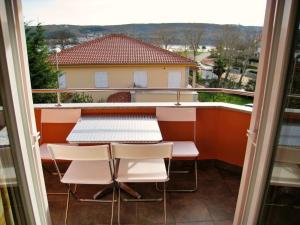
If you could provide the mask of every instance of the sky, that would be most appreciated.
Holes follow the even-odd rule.
[[[47,24],[63,24],[86,25],[111,25],[137,23],[204,23],[227,24],[236,24],[256,26],[263,26],[266,0],[22,0],[24,20],[27,22]]]

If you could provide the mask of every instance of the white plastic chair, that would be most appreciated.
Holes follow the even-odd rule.
[[[180,188],[176,189],[167,188],[167,191],[172,192],[192,192],[197,191],[198,187],[197,174],[197,161],[199,154],[199,152],[195,144],[196,138],[196,125],[197,117],[195,108],[178,108],[158,107],[156,110],[156,114],[159,121],[176,122],[182,122],[193,123],[193,141],[176,141],[172,140],[173,144],[173,160],[185,158],[192,159],[194,163],[193,167],[194,172],[193,172],[194,178],[194,183],[193,187],[185,189]],[[174,174],[179,173],[188,173],[193,171],[191,171],[174,170],[172,168],[170,172]],[[157,186],[156,184],[157,191],[163,191]]]
[[[169,179],[169,170],[171,162],[172,155],[173,143],[162,143],[158,144],[112,144],[112,155],[115,160],[115,179],[119,184],[124,182],[127,183],[164,183],[163,202],[164,200],[164,217],[165,225],[167,220],[166,209],[166,195],[165,184]],[[120,185],[118,185],[118,222],[120,225],[120,207],[121,203],[120,190]],[[133,199],[130,201],[158,201],[162,199]],[[168,159],[168,167],[166,170],[164,159]]]
[[[71,185],[75,183],[75,186],[79,184],[102,185],[107,185],[113,183],[113,166],[108,145],[86,146],[73,146],[59,145],[49,144],[48,146],[60,179],[60,181],[68,186],[68,191],[66,207],[65,218],[65,224],[67,224],[70,195],[71,194],[79,201],[102,202],[112,202],[111,223],[112,224],[113,217],[113,210],[114,204],[115,188],[113,184],[113,192],[112,201],[108,200],[81,199],[76,195],[76,191],[71,191]],[[62,175],[58,165],[57,160],[68,160],[72,161],[66,172]]]
[[[193,160],[194,164],[194,186],[190,188],[184,189],[179,189],[181,188],[176,189],[172,188],[167,188],[167,190],[165,191],[172,192],[194,192],[198,190],[197,165],[197,159],[199,155],[199,152],[194,142],[192,141],[173,141],[173,153],[172,155],[173,159],[179,158],[188,158]],[[174,170],[174,171],[171,169],[170,173],[188,173],[191,171],[187,170],[188,171],[182,170]],[[156,183],[156,188],[158,191],[162,191],[158,186]]]
[[[58,173],[51,170],[46,167],[45,164],[51,163],[51,165],[53,165],[56,172],[56,170],[55,165],[52,157],[48,148],[49,143],[45,143],[39,146],[40,150],[40,157],[42,161],[42,166],[44,171],[54,176],[57,176],[58,174]],[[47,195],[66,195],[69,193],[65,192],[47,192]],[[60,143],[53,143],[51,144],[59,145],[63,145],[76,146],[76,144]]]
[[[44,128],[45,124],[50,124],[54,125],[57,124],[75,124],[78,120],[79,119],[81,114],[81,110],[79,109],[42,109],[41,111],[41,115],[40,136],[40,140],[43,144],[40,145],[40,153],[41,159],[43,163],[43,169],[50,174],[55,175],[57,174],[55,173],[54,173],[46,167],[44,165],[45,162],[52,162],[52,159],[47,146],[49,144],[56,144],[61,145],[59,144],[69,145],[68,143],[59,143],[55,142],[45,143],[44,132],[45,132]],[[49,193],[52,194],[65,194],[63,193]],[[70,145],[75,145],[76,144],[72,144]]]

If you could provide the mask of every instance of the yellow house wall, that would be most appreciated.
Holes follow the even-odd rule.
[[[95,88],[95,72],[107,72],[108,76],[108,88],[129,88],[133,87],[134,79],[134,71],[147,71],[147,88],[168,88],[168,73],[171,71],[180,71],[182,76],[181,77],[181,86],[182,88],[187,86],[187,77],[186,70],[187,66],[183,65],[173,66],[174,65],[168,66],[159,65],[133,66],[116,66],[118,65],[110,66],[89,66],[76,66],[60,67],[60,70],[64,72],[66,77],[66,82],[67,88]],[[109,95],[115,92],[109,91],[111,92],[90,93],[93,97],[95,101],[106,100]]]
[[[163,93],[155,93],[152,92],[148,93],[137,93],[135,94],[136,102],[176,102],[177,100],[177,94],[173,92]],[[195,96],[195,94],[191,92],[192,93],[181,93],[180,98],[180,102],[193,102],[196,98],[197,100],[197,96]]]
[[[181,83],[181,87],[186,87],[186,66],[143,66],[121,67],[115,66],[107,67],[103,66],[101,67],[91,66],[90,67],[84,66],[80,67],[60,67],[60,70],[66,73],[67,88],[95,88],[95,72],[108,72],[108,84],[110,88],[126,88],[133,87],[133,75],[135,71],[143,70],[147,72],[148,82],[147,81],[148,87],[168,87],[168,72],[173,71],[180,71],[182,75]]]

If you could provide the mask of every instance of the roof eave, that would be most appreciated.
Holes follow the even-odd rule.
[[[130,64],[126,63],[122,64],[116,64],[111,63],[107,64],[58,64],[59,67],[80,67],[97,66],[133,66],[184,66],[197,67],[197,64],[195,63],[147,63],[141,64],[143,63],[139,63],[133,64],[135,63]],[[56,66],[56,64],[52,63],[52,66]]]

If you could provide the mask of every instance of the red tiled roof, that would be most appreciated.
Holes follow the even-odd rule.
[[[121,34],[111,34],[76,46],[62,51],[58,55],[58,61],[59,65],[90,65],[92,64],[99,65],[116,64],[114,65],[127,64],[181,64],[196,65],[196,62],[192,60],[169,51],[144,42]],[[49,57],[50,62],[54,64],[56,63],[56,58],[54,54]]]

